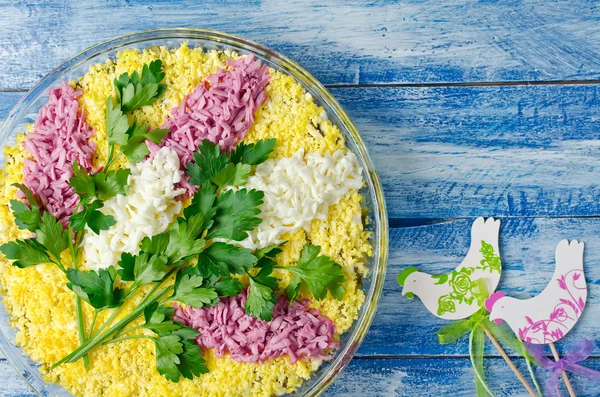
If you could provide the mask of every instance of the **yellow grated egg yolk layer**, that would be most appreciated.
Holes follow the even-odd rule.
[[[49,370],[52,364],[78,347],[78,340],[74,294],[66,286],[66,278],[55,266],[41,265],[22,269],[12,266],[0,253],[0,278],[4,303],[10,315],[11,324],[18,330],[16,341],[33,360],[42,363],[41,369],[48,381],[59,383],[76,396],[270,396],[293,392],[320,366],[320,360],[291,364],[286,356],[259,364],[239,363],[227,357],[217,358],[211,349],[203,352],[210,372],[191,380],[182,378],[178,383],[168,381],[156,371],[154,346],[150,341],[142,339],[127,340],[95,349],[90,353],[91,369],[87,373],[81,360]],[[173,108],[205,78],[224,66],[227,60],[238,56],[233,53],[193,49],[184,44],[177,49],[154,47],[140,51],[127,49],[115,59],[90,67],[89,72],[71,84],[84,89],[80,100],[89,124],[95,131],[96,152],[95,165],[102,165],[107,157],[105,118],[105,101],[114,91],[112,80],[125,72],[141,71],[143,65],[159,58],[163,63],[167,88],[163,99],[150,106],[135,111],[136,119],[152,128],[161,127]],[[280,266],[292,266],[298,260],[301,248],[308,242],[322,247],[322,252],[344,267],[346,280],[344,297],[340,302],[330,297],[316,302],[307,291],[301,290],[300,295],[335,323],[339,334],[345,332],[357,318],[364,298],[360,280],[365,273],[365,260],[372,252],[361,220],[362,196],[355,190],[329,209],[327,222],[314,220],[308,233],[303,230],[281,238],[288,241],[278,259]],[[251,142],[274,137],[278,142],[272,158],[289,157],[302,147],[307,152],[332,152],[345,147],[344,139],[338,128],[328,121],[325,113],[292,77],[270,69],[271,80],[266,89],[269,100],[255,113],[255,122],[244,141]],[[27,237],[28,233],[17,228],[9,208],[9,200],[16,198],[16,189],[10,184],[23,181],[23,160],[28,156],[21,144],[24,138],[21,134],[15,145],[4,149],[6,161],[1,177],[3,182],[0,197],[0,243]],[[129,312],[142,298],[147,288],[139,293],[125,305],[117,319]],[[277,270],[273,273],[279,280],[280,287],[285,288],[291,280],[289,273]],[[92,320],[93,309],[84,303],[84,315],[88,328]],[[104,310],[97,320],[100,325],[108,316],[111,310]]]

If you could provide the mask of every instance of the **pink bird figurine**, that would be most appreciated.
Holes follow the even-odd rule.
[[[522,300],[506,296],[501,292],[494,293],[485,301],[485,307],[491,313],[489,319],[499,324],[504,320],[517,335],[525,342],[533,344],[550,344],[558,340],[568,333],[575,325],[579,319],[585,306],[587,295],[586,281],[584,275],[583,262],[584,242],[561,240],[557,246],[556,251],[556,268],[550,284],[538,295],[530,299]]]

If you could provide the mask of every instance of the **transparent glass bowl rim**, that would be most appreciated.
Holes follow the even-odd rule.
[[[367,307],[362,313],[347,338],[347,342],[342,346],[319,379],[303,393],[307,396],[316,396],[321,394],[335,379],[350,361],[364,338],[372,322],[384,283],[388,251],[388,222],[384,197],[378,175],[359,132],[338,103],[322,84],[304,69],[288,58],[266,47],[243,38],[216,31],[191,28],[169,28],[143,31],[123,35],[100,43],[86,49],[64,62],[44,77],[22,97],[11,111],[0,129],[0,145],[3,146],[8,138],[16,132],[17,123],[23,116],[21,109],[26,108],[33,100],[46,92],[56,80],[62,78],[65,74],[90,60],[105,53],[130,45],[157,40],[205,40],[214,42],[241,53],[252,52],[271,66],[292,76],[326,109],[329,118],[338,126],[345,136],[347,145],[352,147],[361,164],[365,169],[363,174],[368,192],[371,197],[370,210],[373,223],[372,227],[373,263],[369,276],[372,280],[370,287],[365,293],[365,303]],[[33,384],[29,371],[33,370],[4,331],[0,329],[0,348],[9,362],[28,385],[38,394],[45,393]]]

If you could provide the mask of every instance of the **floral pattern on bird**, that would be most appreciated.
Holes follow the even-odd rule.
[[[484,256],[479,266],[471,267],[464,267],[459,270],[454,270],[447,274],[431,276],[437,280],[436,285],[447,284],[452,288],[452,292],[439,297],[437,314],[441,316],[447,313],[452,313],[456,312],[456,305],[465,303],[471,305],[477,299],[477,306],[483,306],[485,300],[488,294],[482,292],[476,280],[472,278],[473,273],[478,270],[501,273],[501,263],[500,256],[494,252],[493,246],[481,239],[481,248],[479,252]]]
[[[578,320],[585,306],[584,298],[580,294],[586,290],[585,284],[581,287],[575,284],[581,279],[583,282],[583,270],[576,269],[560,276],[557,280],[560,290],[564,291],[566,297],[560,298],[559,302],[549,314],[547,318],[535,321],[528,316],[525,316],[528,326],[519,329],[519,337],[526,342],[538,344],[547,344],[561,339],[574,325]]]
[[[481,243],[482,247],[480,251],[484,258],[480,262],[482,266],[481,270],[489,270],[491,274],[492,272],[496,272],[501,273],[501,261],[500,256],[495,253],[492,245],[487,243],[482,240]]]

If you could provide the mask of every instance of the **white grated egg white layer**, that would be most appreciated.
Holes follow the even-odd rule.
[[[309,230],[311,222],[315,219],[326,220],[329,206],[336,204],[352,189],[360,189],[363,184],[362,171],[354,154],[339,150],[332,154],[307,153],[301,149],[292,156],[281,159],[269,160],[257,166],[254,175],[249,177],[248,182],[244,188],[262,190],[265,194],[260,216],[264,220],[245,240],[236,243],[246,248],[257,249],[281,242],[280,236],[287,232],[292,234],[301,229]]]
[[[182,204],[176,197],[184,193],[185,189],[175,189],[174,185],[181,181],[183,173],[180,169],[179,159],[175,151],[167,147],[162,147],[153,157],[134,165],[130,165],[131,173],[128,180],[129,190],[127,196],[119,195],[105,201],[102,212],[115,218],[116,224],[109,229],[96,234],[92,230],[87,231],[82,243],[86,255],[88,268],[96,270],[116,265],[122,253],[126,252],[136,254],[139,250],[139,244],[144,237],[160,233],[166,230],[180,212]]]

